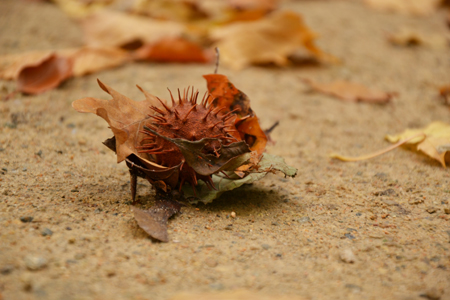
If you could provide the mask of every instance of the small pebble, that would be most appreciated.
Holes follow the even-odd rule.
[[[208,257],[207,259],[206,257],[205,264],[208,266],[212,268],[216,267],[218,264],[218,262],[214,259],[210,257]]]
[[[450,214],[450,208],[444,208],[444,213],[446,214]]]
[[[345,236],[345,237],[351,240],[355,239],[355,236],[349,233],[347,233],[343,235]]]
[[[28,216],[24,216],[26,217],[20,217],[20,221],[24,223],[32,222],[33,218],[34,217]]]
[[[86,257],[86,254],[84,253],[79,253],[75,254],[74,258],[77,260],[80,260]]]
[[[430,300],[437,300],[441,299],[441,298],[443,294],[443,291],[444,290],[433,287],[434,288],[429,288],[429,289],[425,291],[426,292],[420,295],[420,296],[426,298]]]
[[[1,267],[0,268],[0,274],[4,275],[8,275],[8,274],[12,273],[12,272],[14,269],[15,268],[14,265],[10,264],[6,264],[8,265],[5,265]]]
[[[350,248],[344,248],[346,249],[342,249],[339,255],[339,256],[341,260],[342,261],[346,263],[354,263],[356,260],[355,254],[353,252]]]
[[[261,247],[266,250],[270,249],[272,247],[270,245],[266,244],[262,244]]]
[[[51,229],[45,228],[44,228],[41,233],[43,237],[44,236],[52,236],[53,232],[54,231],[49,230]]]
[[[47,259],[43,258],[45,257],[38,256],[34,256],[30,255],[25,257],[25,264],[28,269],[33,271],[40,270],[46,267],[48,263]]]
[[[209,285],[210,288],[214,290],[223,290],[225,288],[223,284],[219,283],[213,283]]]
[[[432,214],[436,212],[436,208],[432,207],[430,207],[425,210],[430,214]]]
[[[303,217],[297,220],[299,223],[303,223],[310,222],[310,217]]]
[[[236,218],[236,214],[233,210],[230,215],[232,218]]]
[[[66,227],[66,231],[67,230],[69,231],[73,229],[70,227]]]

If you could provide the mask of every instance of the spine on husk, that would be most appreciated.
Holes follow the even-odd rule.
[[[209,103],[208,99],[210,95],[205,94],[200,102],[197,102],[199,93],[192,90],[189,96],[189,88],[182,95],[178,92],[178,101],[176,101],[170,91],[172,106],[170,107],[158,98],[162,105],[162,109],[152,106],[151,108],[157,114],[149,116],[154,120],[145,126],[156,132],[160,135],[171,138],[179,138],[191,141],[196,141],[205,138],[211,138],[215,139],[207,144],[203,149],[203,153],[219,156],[218,151],[221,145],[228,145],[234,142],[241,141],[241,137],[235,126],[235,110],[224,114],[225,107],[215,107]],[[141,140],[141,145],[137,147],[139,153],[147,154],[151,160],[162,166],[171,167],[180,165],[179,182],[178,187],[180,190],[184,183],[189,183],[195,191],[195,187],[198,183],[198,180],[202,180],[211,188],[215,188],[210,174],[208,176],[199,174],[190,166],[185,161],[183,154],[176,145],[145,129],[141,132],[147,136]]]

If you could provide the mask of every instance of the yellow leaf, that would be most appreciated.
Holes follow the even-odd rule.
[[[427,155],[435,159],[440,162],[442,166],[446,167],[445,156],[448,151],[450,151],[450,125],[446,123],[437,121],[430,124],[426,127],[421,129],[406,129],[403,133],[396,135],[387,135],[386,138],[389,142],[394,143],[399,142],[397,141],[408,139],[408,138],[418,134],[424,134],[425,136],[414,138],[407,142],[407,144],[417,144],[417,150],[421,151]]]

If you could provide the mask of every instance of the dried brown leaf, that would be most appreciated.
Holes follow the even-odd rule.
[[[72,76],[80,76],[96,72],[121,65],[130,60],[129,56],[125,51],[114,49],[91,47],[85,47],[78,49],[71,49],[40,51],[35,51],[18,54],[0,56],[0,78],[10,80],[18,80],[18,90],[26,93],[37,94],[56,87],[62,82]]]
[[[17,89],[18,91],[30,94],[38,94],[54,88],[67,79],[72,76],[72,67],[73,61],[69,58],[60,56],[56,54],[53,54],[36,64],[30,64],[21,69],[18,75],[17,82]]]
[[[143,210],[135,206],[131,206],[131,209],[138,224],[141,228],[153,238],[163,242],[168,242],[169,240],[167,230],[167,223],[169,218],[175,214],[181,211],[182,205],[176,201],[164,199],[158,199],[153,207],[147,210]]]
[[[133,42],[138,41],[150,44],[158,41],[164,38],[180,37],[185,31],[185,26],[180,23],[169,21],[155,20],[135,15],[131,15],[114,11],[104,10],[91,15],[81,22],[85,37],[85,42],[89,45],[93,46],[114,47],[120,47]]]
[[[364,102],[371,103],[384,104],[388,103],[395,94],[396,93],[392,93],[386,92],[370,89],[362,85],[346,81],[336,81],[329,83],[318,83],[310,79],[302,79],[307,84],[313,89],[319,92],[330,95],[345,101],[352,102]]]
[[[280,66],[287,65],[289,61],[288,57],[300,49],[306,49],[310,54],[319,59],[331,58],[314,45],[315,34],[305,25],[300,15],[290,11],[277,11],[270,14],[265,18],[260,20],[249,22],[240,22],[218,28],[212,31],[211,35],[212,39],[217,40],[216,46],[221,50],[221,62],[234,69],[241,69],[252,64],[258,64],[273,63]]]
[[[73,108],[80,112],[96,114],[106,120],[111,128],[116,139],[117,161],[122,162],[128,155],[134,154],[139,157],[136,148],[136,138],[145,121],[154,113],[150,108],[151,105],[159,106],[158,100],[153,96],[143,91],[146,97],[144,101],[137,102],[119,93],[99,80],[97,81],[102,89],[113,97],[111,100],[106,100],[89,97],[77,100],[72,103]]]
[[[39,51],[17,54],[4,55],[0,56],[0,78],[8,80],[16,80],[18,77],[21,70],[26,67],[31,66],[36,66],[49,59],[53,55],[55,54],[54,51]]]
[[[124,64],[130,60],[128,53],[119,49],[109,48],[88,47],[84,47],[76,51],[70,56],[73,60],[73,75],[77,77],[97,72],[103,70],[113,68]]]

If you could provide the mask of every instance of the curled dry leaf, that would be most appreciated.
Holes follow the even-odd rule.
[[[333,96],[345,101],[352,102],[362,102],[384,104],[388,103],[395,94],[396,93],[392,93],[386,92],[370,89],[362,85],[345,81],[336,81],[329,83],[317,83],[310,79],[303,79],[303,81],[316,91]]]
[[[211,38],[217,41],[216,46],[221,50],[221,59],[224,64],[234,69],[241,69],[252,64],[259,64],[272,63],[282,66],[288,64],[288,57],[300,49],[306,49],[310,54],[319,59],[331,58],[314,45],[315,36],[303,22],[302,18],[296,13],[289,11],[277,11],[270,14],[265,18],[260,20],[249,22],[240,22],[218,28],[212,31]]]
[[[17,80],[18,86],[18,91],[33,94],[40,93],[57,87],[61,83],[72,76],[81,76],[121,65],[130,59],[125,51],[113,49],[90,47],[85,47],[78,49],[69,49],[53,51],[41,51],[10,55],[6,55],[0,56],[0,79]]]
[[[76,100],[72,104],[73,108],[79,112],[86,113],[93,113],[103,118],[109,125],[115,136],[116,146],[117,162],[119,163],[132,154],[140,157],[136,149],[137,143],[137,137],[142,129],[146,120],[153,114],[152,106],[159,106],[158,101],[154,96],[144,92],[146,99],[140,102],[132,100],[116,91],[99,80],[98,81],[99,86],[107,93],[112,96],[112,100],[106,100],[88,97]]]
[[[180,23],[169,21],[155,20],[135,15],[130,15],[114,11],[104,10],[91,15],[81,21],[86,44],[93,46],[114,47],[121,47],[136,42],[152,44],[164,38],[173,38],[180,37],[186,31],[185,26]]]
[[[416,150],[420,151],[432,158],[440,162],[443,167],[446,167],[446,162],[450,161],[450,157],[448,154],[450,151],[450,125],[443,122],[434,122],[422,129],[408,129],[402,133],[397,135],[387,135],[386,139],[390,142],[395,144],[387,148],[374,153],[357,157],[347,157],[336,154],[330,154],[331,157],[344,161],[361,161],[379,156],[403,145],[412,145],[416,146]]]
[[[366,4],[375,9],[383,11],[392,12],[411,15],[415,15],[419,16],[428,15],[434,12],[438,8],[442,1],[440,0],[365,0]]]
[[[203,63],[207,63],[211,62],[213,58],[213,54],[211,50],[205,49],[193,42],[181,37],[174,37],[170,38],[164,38],[151,44],[146,44],[141,47],[133,54],[136,59],[160,62],[167,62],[188,63],[192,62]]]
[[[52,54],[45,59],[34,64],[27,65],[20,70],[17,80],[17,89],[18,91],[30,94],[38,94],[54,88],[67,79],[72,76],[72,65],[73,61],[66,57],[62,57],[55,54]]]
[[[202,76],[206,79],[208,90],[212,96],[210,100],[213,106],[223,108],[226,113],[234,111],[237,116],[235,123],[236,128],[239,134],[241,139],[245,141],[250,147],[250,151],[255,151],[260,155],[264,152],[268,138],[260,126],[258,119],[250,107],[250,100],[243,92],[239,90],[230,82],[226,76],[219,74],[210,74]]]

